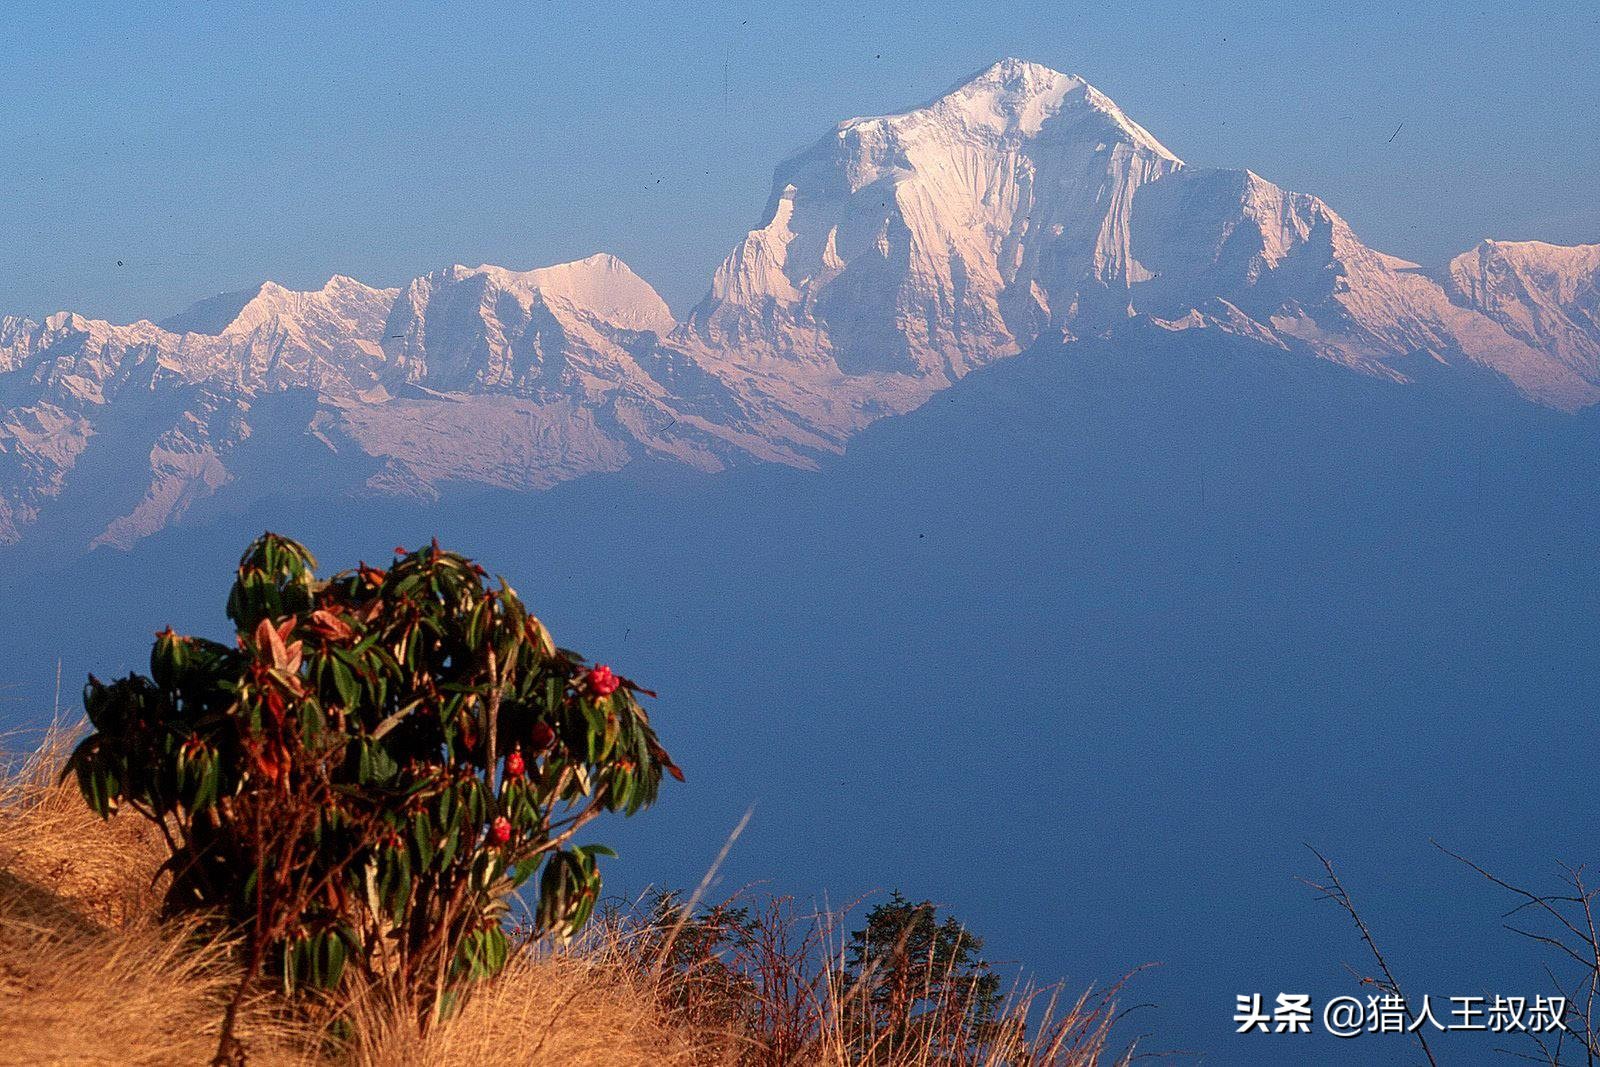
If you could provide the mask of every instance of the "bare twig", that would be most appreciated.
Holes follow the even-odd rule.
[[[1560,929],[1553,935],[1504,923],[1505,928],[1536,943],[1552,948],[1581,967],[1581,976],[1570,991],[1547,966],[1546,972],[1553,987],[1566,1003],[1569,1016],[1577,1020],[1575,1028],[1563,1027],[1556,1035],[1554,1049],[1537,1035],[1534,1039],[1549,1064],[1560,1064],[1564,1044],[1569,1033],[1584,1045],[1585,1064],[1600,1064],[1600,1034],[1596,1033],[1594,1014],[1600,999],[1600,932],[1594,916],[1594,899],[1600,888],[1590,888],[1584,881],[1583,868],[1562,865],[1563,876],[1572,893],[1541,894],[1511,883],[1471,860],[1430,839],[1434,847],[1520,899],[1520,903],[1506,913],[1506,917],[1530,910],[1541,913]]]
[[[1375,985],[1384,992],[1397,998],[1405,1007],[1408,1017],[1412,1014],[1397,979],[1389,967],[1370,929],[1359,912],[1330,860],[1314,847],[1308,844],[1308,848],[1323,866],[1328,880],[1325,885],[1308,879],[1301,879],[1305,884],[1322,894],[1322,898],[1332,901],[1350,916],[1378,966],[1382,978],[1361,978],[1362,983]],[[1428,1063],[1437,1067],[1437,1062],[1420,1025],[1411,1029]]]

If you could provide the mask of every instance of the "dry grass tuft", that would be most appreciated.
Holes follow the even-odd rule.
[[[515,955],[498,980],[475,994],[461,1014],[424,1036],[400,1013],[382,1010],[381,1005],[357,1005],[352,1015],[363,1040],[345,1054],[351,1067],[455,1067],[482,1064],[606,1067],[631,1064],[692,1065],[735,1061],[724,1055],[721,1043],[674,1021],[632,969],[564,953],[551,955],[525,951]]]
[[[47,889],[65,905],[96,924],[114,927],[147,921],[159,907],[163,887],[157,874],[167,854],[159,832],[150,822],[130,814],[102,821],[87,808],[73,780],[59,782],[61,769],[81,731],[55,726],[48,731],[38,748],[0,772],[0,873]]]
[[[226,945],[196,938],[191,930],[135,927],[107,930],[66,923],[34,922],[39,913],[6,884],[0,887],[0,1002],[0,1061],[9,1064],[205,1064],[216,1048],[222,1006],[237,980]],[[274,1017],[270,1003],[253,1004],[242,1030],[264,1064],[306,1063],[304,1037],[291,1023]]]
[[[0,1064],[192,1064],[209,1062],[216,1045],[220,1008],[236,979],[227,944],[200,936],[192,925],[156,923],[161,889],[156,875],[165,854],[158,831],[137,817],[121,816],[103,822],[87,809],[72,782],[58,784],[60,768],[75,739],[73,732],[53,728],[38,749],[0,774],[0,1045]],[[275,1015],[269,1003],[253,1004],[247,1025],[265,1063],[303,1063],[304,1035]]]

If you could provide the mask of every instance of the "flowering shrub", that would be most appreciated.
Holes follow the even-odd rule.
[[[267,533],[241,559],[226,611],[238,630],[234,647],[166,631],[156,636],[149,675],[87,684],[85,704],[93,730],[68,763],[88,803],[103,816],[127,806],[161,826],[171,850],[169,910],[219,912],[246,933],[249,957],[240,1000],[254,975],[270,969],[289,991],[334,988],[352,965],[435,1019],[470,981],[497,973],[509,948],[502,924],[509,894],[538,875],[535,917],[542,932],[568,936],[588,919],[601,887],[596,858],[610,850],[572,843],[576,831],[604,811],[632,814],[654,801],[663,771],[682,778],[656,738],[633,683],[558,646],[503,580],[492,586],[481,566],[434,546],[398,556],[386,571],[362,565],[319,583],[312,555],[295,542]]]

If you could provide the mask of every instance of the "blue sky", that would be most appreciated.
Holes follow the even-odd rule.
[[[188,5],[12,4],[0,16],[7,57],[0,71],[0,310],[35,314],[65,307],[116,320],[167,315],[198,298],[268,278],[313,287],[335,271],[387,285],[453,262],[533,266],[605,250],[623,256],[681,312],[704,290],[711,269],[762,210],[774,163],[844,118],[912,106],[1005,54],[1085,75],[1189,162],[1249,167],[1285,186],[1322,195],[1373,245],[1430,263],[1486,237],[1600,241],[1600,13],[1589,4],[1344,4],[1106,3],[951,4],[925,3],[736,5],[692,13],[675,4]]]

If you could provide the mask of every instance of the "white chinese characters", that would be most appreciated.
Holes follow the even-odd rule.
[[[1319,1016],[1323,1031],[1339,1038],[1352,1038],[1366,1034],[1407,1034],[1428,1027],[1442,1032],[1463,1031],[1544,1033],[1566,1029],[1567,999],[1559,996],[1452,996],[1440,999],[1425,994],[1415,1009],[1396,993],[1358,997],[1347,995],[1335,996],[1324,1002]],[[1313,1020],[1317,1016],[1310,993],[1277,993],[1269,1010],[1263,993],[1236,994],[1235,1033],[1311,1033]]]

